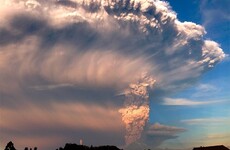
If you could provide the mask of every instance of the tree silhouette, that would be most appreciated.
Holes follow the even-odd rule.
[[[58,149],[55,150],[122,150],[120,149],[115,146],[108,146],[110,145],[102,146],[94,147],[91,145],[90,147],[83,145],[72,144],[70,143],[66,143],[64,148],[61,147]],[[10,141],[6,146],[4,150],[16,150],[14,146],[13,142]],[[25,149],[23,150],[32,150],[32,148],[25,147]],[[37,150],[37,146],[36,148],[35,146],[33,150]]]
[[[5,150],[16,150],[12,141],[11,141],[6,145]]]

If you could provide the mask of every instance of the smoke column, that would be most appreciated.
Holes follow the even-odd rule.
[[[125,93],[125,97],[124,108],[119,110],[119,111],[122,115],[122,120],[125,124],[126,128],[126,137],[125,135],[126,144],[128,145],[138,140],[141,136],[141,134],[145,126],[145,125],[149,118],[149,109],[150,111],[149,104],[149,97],[148,88],[152,88],[155,82],[155,80],[150,77],[144,76],[141,80],[136,83],[130,84],[128,89],[126,89]]]

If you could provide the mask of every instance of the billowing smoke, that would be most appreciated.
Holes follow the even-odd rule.
[[[125,92],[125,97],[124,108],[120,109],[119,111],[122,115],[122,119],[125,124],[126,128],[126,137],[125,135],[126,144],[130,144],[138,140],[141,136],[141,134],[149,118],[149,109],[150,111],[149,104],[149,97],[148,88],[151,88],[155,82],[155,80],[147,76],[143,76],[137,83],[133,83],[129,85],[129,87]]]
[[[153,84],[156,89],[166,92],[173,92],[191,86],[203,73],[207,71],[224,58],[225,54],[216,42],[209,40],[205,40],[204,36],[206,32],[203,27],[191,22],[180,22],[177,18],[176,13],[172,11],[168,3],[160,0],[77,0],[73,1],[67,0],[5,0],[1,3],[0,10],[0,68],[1,72],[0,77],[0,94],[7,98],[13,93],[19,93],[24,96],[29,94],[26,90],[31,89],[43,89],[47,86],[51,89],[68,86],[81,88],[90,91],[98,90],[102,91],[111,90],[115,93],[118,91],[125,91],[125,98],[124,107],[119,110],[126,127],[126,144],[129,144],[139,139],[149,117],[149,92],[151,92]],[[97,101],[89,99],[93,103],[98,103]],[[78,92],[80,96],[84,92]]]

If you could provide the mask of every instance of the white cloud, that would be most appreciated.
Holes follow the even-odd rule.
[[[218,103],[225,102],[224,100],[217,100],[201,101],[196,101],[188,99],[182,98],[164,98],[163,101],[164,102],[161,104],[166,105],[183,106],[189,106],[202,105],[206,105]]]
[[[218,91],[219,93],[222,89],[221,87],[217,87],[211,84],[202,83],[200,84],[196,87],[195,86],[195,91],[192,95],[192,97],[198,98],[201,99],[205,99],[203,98],[207,99],[208,96],[209,98],[209,99],[218,94]]]
[[[228,0],[223,0],[221,4],[218,0],[207,1],[209,0],[204,0],[201,2],[200,9],[200,10],[202,14],[203,20],[203,24],[206,28],[207,27],[214,25],[219,22],[223,21],[224,20],[228,21],[230,20],[228,6],[229,8],[230,4]],[[212,6],[215,5],[215,8],[209,6]]]
[[[225,134],[227,133],[223,134],[210,134],[206,136],[206,138],[211,139],[223,139],[230,138],[230,134]]]
[[[182,122],[190,125],[194,125],[205,124],[205,125],[210,124],[215,124],[228,123],[230,120],[227,118],[198,118],[196,119],[192,119],[182,120]]]
[[[200,91],[202,92],[206,92],[215,91],[219,89],[213,85],[209,84],[199,84],[197,88],[198,91],[202,90]]]

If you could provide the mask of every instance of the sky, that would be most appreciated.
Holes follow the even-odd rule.
[[[24,147],[37,147],[44,150],[55,149],[67,143],[79,143],[81,138],[86,145],[115,145],[128,150],[133,150],[143,148],[166,149],[191,149],[196,146],[223,145],[229,146],[230,136],[230,96],[229,92],[230,86],[230,63],[229,59],[230,49],[230,0],[179,0],[155,1],[127,0],[114,1],[104,0],[100,1],[80,0],[71,1],[67,0],[4,0],[0,8],[0,149],[3,149],[7,142],[13,141],[17,149],[24,149]]]
[[[169,140],[163,143],[160,147],[173,147],[177,148],[178,146],[186,148],[187,147],[215,145],[219,145],[223,144],[228,146],[230,138],[230,129],[228,128],[230,121],[229,101],[230,97],[229,91],[230,87],[228,83],[230,82],[229,74],[230,69],[229,58],[218,64],[216,67],[204,74],[194,86],[181,91],[171,96],[172,99],[166,99],[163,103],[157,104],[153,102],[151,106],[153,116],[149,119],[154,122],[157,120],[166,124],[179,125],[187,129],[187,131],[179,135],[178,139]],[[178,1],[168,0],[173,10],[177,13],[179,20],[184,21],[191,21],[200,24],[205,27],[207,32],[206,37],[216,41],[220,44],[226,54],[230,54],[230,39],[229,35],[230,29],[230,20],[229,15],[230,11],[226,8],[230,5],[230,2],[226,0],[216,1],[218,0],[190,1],[186,1],[180,0]],[[162,118],[162,113],[165,116]],[[169,100],[175,100],[173,102]],[[158,115],[156,118],[156,112]]]
[[[172,145],[176,148],[181,147],[187,147],[215,145],[219,145],[223,144],[229,146],[230,136],[229,124],[230,108],[229,104],[230,96],[229,92],[230,70],[229,66],[230,66],[229,58],[227,58],[214,68],[203,75],[196,84],[191,87],[174,94],[170,98],[172,99],[167,99],[162,103],[157,103],[153,102],[151,106],[153,115],[149,120],[154,122],[158,121],[166,124],[179,125],[186,128],[186,132],[179,134],[178,138],[164,142],[161,147],[164,148]],[[230,2],[226,0],[216,1],[218,0],[205,1],[207,0],[201,1],[197,0],[193,1],[189,1],[177,0],[179,1],[168,0],[174,12],[175,10],[180,21],[191,21],[204,26],[207,33],[205,37],[216,41],[220,44],[226,54],[230,54],[230,39],[229,35],[230,31],[230,20],[229,15],[230,11],[226,8],[230,5]],[[164,118],[161,117],[163,113]],[[175,100],[173,102],[169,100]]]

